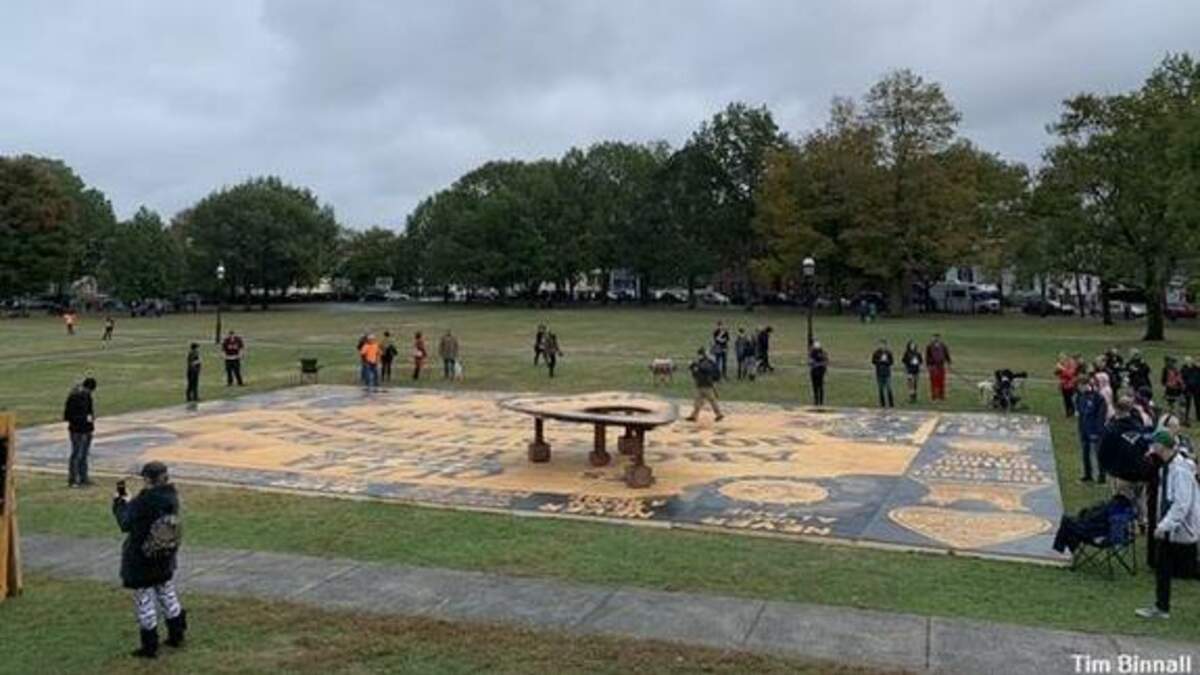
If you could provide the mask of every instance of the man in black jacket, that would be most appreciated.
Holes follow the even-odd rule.
[[[724,327],[723,322],[718,321],[712,336],[712,356],[720,372],[720,379],[727,379],[727,355],[729,348],[731,339],[728,330]]]
[[[1184,383],[1184,406],[1182,419],[1185,426],[1190,426],[1191,409],[1195,409],[1197,420],[1200,420],[1200,367],[1191,356],[1186,356],[1181,371]]]
[[[194,342],[190,344],[189,351],[186,358],[186,390],[185,397],[187,402],[199,402],[199,396],[198,392],[202,361],[198,343]]]
[[[692,413],[685,419],[690,422],[695,422],[702,407],[707,403],[712,409],[718,422],[724,418],[717,402],[717,395],[715,383],[719,378],[720,372],[714,361],[709,356],[704,348],[700,348],[697,353],[697,358],[688,366],[695,382],[696,392]]]
[[[97,385],[96,379],[89,377],[71,390],[65,402],[63,420],[67,422],[71,448],[68,470],[68,486],[73,488],[93,485],[88,476],[88,458],[94,430],[94,405],[92,395]]]
[[[1139,350],[1135,349],[1131,349],[1129,359],[1126,365],[1126,371],[1128,375],[1128,384],[1135,393],[1145,389],[1152,393],[1151,369],[1145,362]]]
[[[180,505],[175,487],[169,480],[166,464],[152,460],[141,471],[145,486],[133,500],[119,487],[112,504],[112,511],[122,532],[128,533],[122,548],[120,576],[125,587],[133,590],[140,633],[140,648],[132,653],[136,657],[155,658],[158,651],[157,608],[160,604],[166,617],[168,636],[166,644],[173,647],[182,647],[187,626],[185,610],[181,606],[173,581],[181,530],[179,525]]]
[[[894,362],[894,356],[889,347],[886,339],[881,339],[878,347],[872,355],[871,362],[874,366],[880,407],[894,407],[894,397],[891,385],[891,373]]]
[[[767,326],[757,333],[756,340],[756,354],[758,361],[757,369],[759,373],[763,373],[774,372],[774,368],[770,362],[769,351],[770,353],[770,341],[773,330],[771,326]]]

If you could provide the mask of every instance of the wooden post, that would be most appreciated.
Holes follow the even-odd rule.
[[[19,540],[16,513],[15,457],[16,450],[15,427],[15,419],[13,415],[0,413],[0,601],[18,595],[22,588]]]
[[[589,455],[590,464],[594,467],[598,467],[607,466],[611,461],[611,456],[607,453],[606,446],[606,425],[597,422],[594,426],[594,446],[593,450]]]
[[[544,438],[544,420],[541,418],[535,418],[534,422],[535,430],[535,436],[533,441],[528,444],[528,455],[529,461],[538,463],[550,461],[550,447]]]

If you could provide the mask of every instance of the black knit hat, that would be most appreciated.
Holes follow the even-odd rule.
[[[153,481],[158,481],[165,477],[167,473],[167,466],[163,463],[159,461],[151,461],[144,465],[140,473],[142,477],[149,479]]]

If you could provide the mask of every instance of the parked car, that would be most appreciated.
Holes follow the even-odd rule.
[[[1197,318],[1198,314],[1197,309],[1189,303],[1182,301],[1177,302],[1170,302],[1166,304],[1165,311],[1166,317],[1170,319],[1178,319],[1182,318],[1193,319]]]
[[[730,305],[730,297],[711,289],[703,289],[696,292],[698,300],[702,303],[710,305]]]
[[[763,294],[760,298],[760,302],[765,305],[786,306],[790,305],[803,304],[803,301],[794,299],[785,292],[770,292]]]
[[[1122,300],[1111,300],[1109,304],[1111,313],[1118,317],[1127,317],[1131,319],[1138,319],[1143,318],[1147,315],[1147,310],[1145,305],[1141,303],[1121,301]]]
[[[387,301],[395,302],[408,301],[412,300],[411,296],[406,293],[398,291],[389,291],[384,294]]]
[[[853,309],[857,309],[863,303],[874,306],[877,313],[883,313],[888,311],[888,301],[886,295],[881,292],[873,291],[860,291],[851,298],[849,306]]]
[[[1072,304],[1053,299],[1032,298],[1027,300],[1022,307],[1022,311],[1026,314],[1039,316],[1058,315],[1074,315],[1078,309]]]
[[[657,289],[652,291],[652,296],[655,301],[667,304],[681,304],[688,302],[688,295],[686,290],[680,289]]]

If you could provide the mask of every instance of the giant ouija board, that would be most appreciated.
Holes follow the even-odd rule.
[[[345,494],[433,505],[648,523],[1035,560],[1062,562],[1050,547],[1062,510],[1049,429],[1044,420],[1032,416],[848,409],[820,411],[798,406],[722,402],[727,416],[719,425],[704,417],[698,425],[681,420],[652,432],[646,439],[645,460],[654,470],[655,483],[649,489],[630,489],[622,480],[625,457],[596,469],[585,460],[594,440],[592,427],[546,421],[546,438],[555,447],[552,462],[531,464],[525,451],[534,426],[528,417],[498,408],[502,394],[395,389],[368,395],[353,387],[315,386],[222,401],[100,418],[92,452],[92,468],[97,473],[134,473],[143,462],[155,459],[169,463],[175,478],[324,494]],[[30,429],[23,436],[23,466],[64,470],[69,444],[62,424]]]

